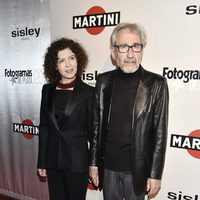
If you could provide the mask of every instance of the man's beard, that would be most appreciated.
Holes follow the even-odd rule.
[[[121,70],[125,73],[133,73],[137,71],[139,67],[139,65],[137,66],[132,68],[120,67]]]

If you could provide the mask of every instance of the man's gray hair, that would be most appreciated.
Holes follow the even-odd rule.
[[[114,47],[116,43],[117,34],[123,29],[127,29],[132,33],[139,33],[141,41],[144,46],[146,45],[147,39],[146,33],[143,27],[140,25],[136,23],[121,23],[117,25],[113,31],[110,38],[110,43],[112,47]]]

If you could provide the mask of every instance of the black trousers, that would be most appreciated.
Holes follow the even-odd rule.
[[[137,196],[134,191],[133,186],[132,180],[132,176],[131,172],[118,172],[106,169],[104,171],[103,191],[104,200],[144,200],[145,196],[145,194],[141,195],[142,196]]]
[[[88,180],[88,173],[74,173],[63,170],[61,170],[47,169],[47,174],[49,190],[50,200],[85,200],[86,196]]]

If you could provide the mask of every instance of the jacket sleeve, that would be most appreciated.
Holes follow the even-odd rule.
[[[159,83],[156,89],[155,105],[154,114],[154,135],[154,141],[152,158],[151,165],[150,173],[150,177],[156,179],[161,179],[162,177],[163,170],[165,158],[166,146],[167,142],[168,116],[168,107],[169,99],[168,88],[166,79],[161,83]]]
[[[91,156],[90,165],[93,166],[97,166],[98,164],[98,158],[99,140],[99,130],[100,112],[100,103],[99,98],[100,100],[100,94],[99,89],[100,91],[99,75],[96,82],[95,91],[93,105],[93,128],[92,126],[93,132],[93,136],[91,141],[90,150]]]
[[[92,87],[91,86],[88,94],[87,103],[87,112],[88,110],[87,115],[87,130],[88,140],[90,144],[93,137],[92,125],[93,123],[93,109],[94,93],[94,88]]]
[[[39,133],[39,138],[38,155],[38,161],[37,168],[44,169],[45,169],[45,161],[47,145],[48,137],[48,133],[47,116],[46,118],[47,110],[46,106],[47,104],[47,99],[46,101],[47,95],[47,85],[44,85],[42,89],[42,94],[40,110],[40,116]]]

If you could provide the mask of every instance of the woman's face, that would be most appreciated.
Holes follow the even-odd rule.
[[[76,78],[77,70],[78,63],[75,54],[68,48],[58,51],[57,69],[61,76],[61,82],[64,83],[68,83],[72,81]]]

